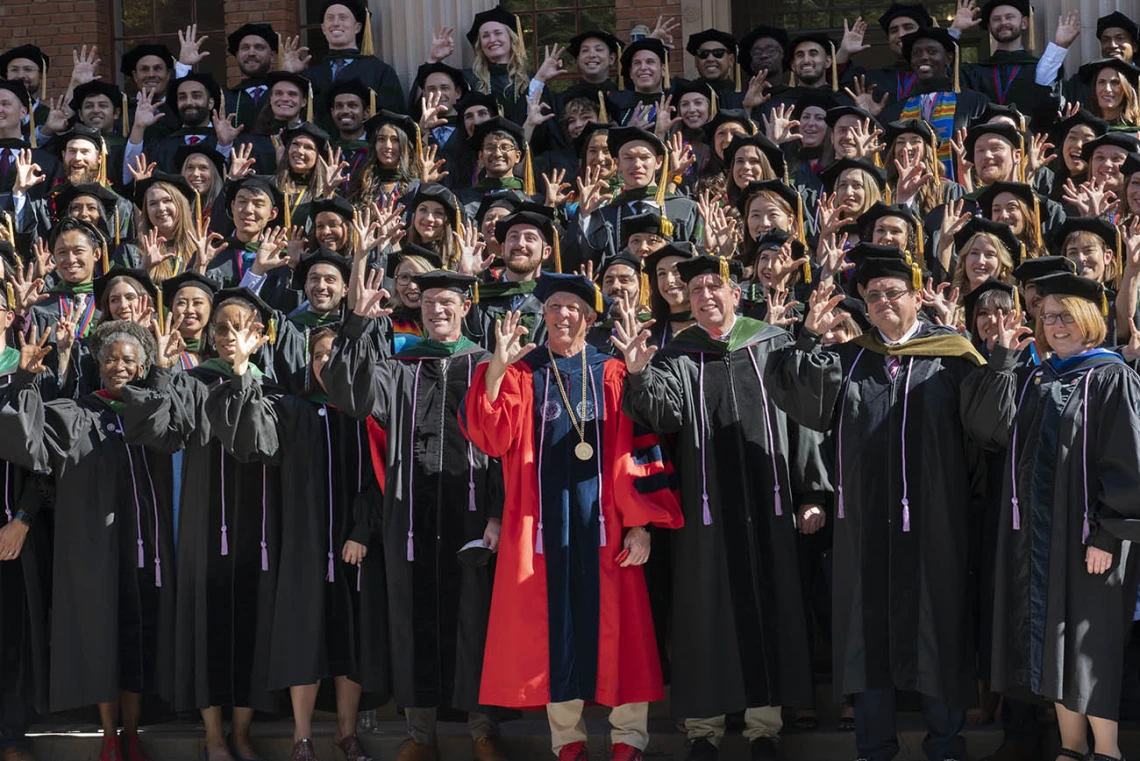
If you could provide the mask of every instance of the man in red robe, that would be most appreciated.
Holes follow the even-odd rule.
[[[621,410],[625,364],[587,345],[586,335],[608,302],[592,282],[582,276],[543,274],[536,287],[548,333],[547,345],[520,344],[527,332],[514,312],[498,322],[494,357],[476,370],[460,418],[469,439],[490,456],[502,458],[506,494],[479,703],[523,708],[546,704],[554,751],[561,761],[586,761],[586,734],[581,712],[586,701],[611,706],[612,760],[639,761],[647,744],[648,702],[663,699],[663,683],[642,566],[650,553],[649,525],[677,529],[684,521],[655,437],[639,430]],[[539,220],[516,214],[499,222],[519,233],[543,235],[548,246],[553,232]]]

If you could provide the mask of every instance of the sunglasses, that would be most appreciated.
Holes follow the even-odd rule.
[[[713,50],[702,49],[697,51],[696,57],[702,60],[707,60],[710,56],[718,60],[722,59],[728,54],[728,50],[722,48]]]

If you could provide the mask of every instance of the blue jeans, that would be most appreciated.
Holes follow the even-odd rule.
[[[876,761],[890,761],[896,757],[899,750],[896,719],[896,692],[892,689],[874,689],[853,695],[856,743],[859,757]],[[948,759],[964,759],[966,750],[965,741],[960,734],[965,722],[965,710],[947,706],[943,701],[922,695],[922,708],[928,732],[923,741],[923,749],[929,761],[944,761]]]

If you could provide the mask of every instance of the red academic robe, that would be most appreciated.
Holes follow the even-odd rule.
[[[466,436],[489,456],[501,458],[506,491],[497,564],[481,681],[480,704],[532,709],[550,703],[550,671],[547,588],[545,557],[535,546],[539,509],[532,369],[523,361],[508,367],[497,401],[489,403],[485,390],[486,362],[476,369],[460,418]],[[603,463],[602,515],[605,519],[606,545],[599,548],[599,610],[597,679],[594,702],[609,706],[664,699],[663,683],[645,579],[641,566],[620,567],[616,557],[623,550],[624,529],[651,524],[671,529],[683,526],[683,518],[675,492],[665,487],[671,468],[661,460],[656,437],[650,433],[635,436],[633,421],[620,411],[626,365],[617,360],[605,362],[603,437],[606,452],[615,454]]]

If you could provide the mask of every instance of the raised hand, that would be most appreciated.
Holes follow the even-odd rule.
[[[767,304],[768,312],[766,322],[773,325],[789,329],[797,323],[799,318],[793,309],[801,304],[799,301],[789,300],[790,293],[785,289],[771,289],[768,294]]]
[[[666,142],[669,153],[671,175],[683,175],[696,163],[696,156],[690,144],[685,143],[682,133],[678,131],[672,134]]]
[[[221,110],[213,110],[212,115],[213,125],[217,139],[218,147],[233,146],[235,140],[244,130],[244,125],[236,125],[237,113],[226,115],[223,102]]]
[[[798,269],[809,263],[809,258],[805,256],[793,259],[792,240],[788,240],[782,247],[778,255],[771,264],[773,282],[781,283]]]
[[[524,137],[529,142],[538,126],[552,119],[556,115],[549,105],[541,99],[541,93],[527,96],[527,114],[524,124]]]
[[[454,27],[444,26],[437,32],[433,30],[430,50],[426,60],[430,63],[436,63],[444,60],[450,56],[454,51],[455,47],[454,36]]]
[[[1026,171],[1029,175],[1036,173],[1038,169],[1046,166],[1057,158],[1057,154],[1048,152],[1055,147],[1049,140],[1048,132],[1035,133],[1028,148]]]
[[[419,124],[422,135],[427,135],[435,128],[447,124],[447,120],[444,115],[448,107],[442,104],[442,94],[438,92],[430,92],[421,97],[421,116]]]
[[[844,17],[844,31],[837,54],[837,63],[842,64],[849,60],[856,55],[872,47],[863,42],[868,25],[860,15],[853,24],[849,28],[847,19]]]
[[[1070,11],[1069,13],[1061,15],[1058,20],[1054,41],[1057,46],[1063,48],[1069,48],[1079,35],[1081,30],[1080,16],[1078,11]]]
[[[458,253],[457,271],[463,274],[477,276],[489,269],[494,259],[493,256],[483,256],[486,244],[473,221],[467,221],[460,229],[453,232]]]
[[[791,118],[794,111],[794,105],[790,103],[778,105],[770,114],[762,115],[761,120],[766,134],[774,143],[781,144],[803,139],[799,131],[800,121]]]
[[[366,256],[376,245],[379,226],[373,217],[373,208],[366,206],[362,206],[355,215],[352,222],[356,235],[356,249],[353,253],[355,257]]]
[[[579,192],[579,215],[583,217],[588,216],[612,200],[613,196],[612,192],[608,192],[608,187],[605,181],[601,179],[600,167],[588,167],[585,173],[585,178],[580,177],[576,180]]]
[[[439,183],[450,173],[442,168],[447,165],[446,159],[438,158],[438,146],[434,144],[425,145],[420,161],[420,178],[422,183]]]
[[[55,342],[58,360],[58,374],[61,379],[66,377],[70,362],[71,352],[76,339],[75,334],[77,319],[61,316],[55,325],[54,332]]]
[[[1123,237],[1124,249],[1124,275],[1140,275],[1140,217],[1134,217],[1127,227]]]
[[[522,314],[518,312],[510,311],[496,321],[495,328],[496,344],[487,375],[489,383],[492,376],[496,376],[500,381],[508,366],[518,361],[536,347],[535,343],[522,344],[522,339],[528,335],[529,330],[521,321]]]
[[[68,90],[101,78],[97,72],[101,63],[97,53],[97,46],[91,46],[83,45],[79,51],[73,49],[72,54],[73,67]]]
[[[991,350],[995,344],[1011,351],[1022,351],[1033,343],[1033,330],[1027,326],[1023,324],[1021,312],[1015,311],[1007,312],[999,309],[997,313],[998,330],[995,336],[990,341]]]
[[[377,246],[395,246],[406,234],[406,224],[404,216],[405,207],[401,204],[397,205],[396,199],[391,199],[382,209],[374,204],[373,209],[378,227]]]
[[[176,256],[176,252],[165,249],[166,239],[159,235],[157,228],[151,228],[141,241],[141,248],[143,268],[149,270],[161,264],[168,259]]]
[[[667,49],[672,50],[674,46],[674,38],[673,33],[679,29],[681,25],[679,19],[675,18],[667,18],[663,15],[659,15],[655,27],[648,37],[660,40],[664,44]]]
[[[25,340],[23,333],[17,333],[20,352],[19,369],[34,374],[40,374],[46,370],[43,360],[54,348],[46,344],[50,336],[50,331],[45,331],[42,338],[38,340],[37,328],[34,324],[30,329],[28,339]]]
[[[203,219],[199,223],[187,225],[187,231],[196,248],[195,269],[201,274],[205,274],[209,266],[229,245],[219,233],[210,231],[207,220]]]
[[[327,145],[325,156],[318,156],[317,168],[320,173],[319,178],[322,185],[322,194],[324,198],[330,198],[335,194],[336,190],[348,181],[347,171],[350,166],[348,162],[343,161],[341,148]]]
[[[251,312],[238,320],[236,324],[232,321],[228,321],[228,326],[235,336],[234,356],[232,362],[234,375],[244,375],[248,368],[250,358],[263,346],[268,342],[269,338],[265,333],[265,326],[258,322],[258,316],[256,312]]]
[[[960,290],[956,287],[951,290],[948,297],[946,291],[949,287],[949,283],[943,282],[934,288],[932,278],[928,278],[922,292],[922,300],[923,306],[933,311],[938,324],[952,327],[956,326],[957,307],[960,294]]]
[[[140,153],[126,166],[133,179],[133,182],[138,182],[150,178],[157,166],[157,162],[152,162],[148,163],[145,153]]]
[[[880,115],[885,108],[889,99],[889,92],[884,92],[881,99],[876,101],[874,97],[874,90],[878,89],[876,85],[866,86],[866,75],[859,75],[853,79],[854,91],[850,88],[845,88],[846,93],[855,103],[859,107],[876,117]]]
[[[979,25],[981,22],[976,4],[976,0],[957,0],[957,7],[956,12],[950,27],[951,29],[963,32]]]
[[[805,316],[803,329],[820,337],[831,331],[845,319],[846,315],[835,311],[844,298],[842,293],[836,296],[832,296],[836,289],[832,283],[820,285],[809,297],[809,309]]]
[[[955,157],[958,180],[968,191],[973,191],[973,179],[972,174],[973,164],[965,149],[966,129],[962,128],[957,131],[949,141],[952,153]]]
[[[767,71],[765,70],[750,78],[744,97],[743,103],[743,107],[748,110],[753,110],[759,107],[769,100],[771,95],[765,91],[772,86],[767,77]]]
[[[644,103],[637,103],[631,116],[629,121],[629,125],[648,130],[650,129],[651,125],[649,118],[651,111],[651,107]]]
[[[843,209],[835,207],[835,193],[830,194],[820,191],[818,207],[820,222],[820,231],[824,236],[836,233],[848,221],[843,216]]]
[[[159,107],[154,102],[155,92],[149,89],[145,89],[141,92],[136,107],[135,116],[130,138],[132,142],[141,142],[145,130],[158,123],[162,117]]]
[[[304,229],[299,226],[292,226],[286,231],[287,235],[287,241],[284,248],[285,255],[287,262],[287,266],[295,269],[298,264],[306,248],[307,243]]]
[[[283,69],[291,73],[300,74],[311,62],[312,57],[307,46],[302,46],[300,35],[291,37],[283,37],[281,44],[282,61]]]
[[[43,125],[41,125],[42,132],[46,135],[55,135],[66,131],[69,119],[72,113],[67,104],[66,93],[49,101],[49,114]]]
[[[158,349],[155,361],[156,366],[166,369],[171,369],[177,364],[180,353],[185,349],[185,342],[179,331],[182,321],[182,315],[170,320],[165,330],[160,329],[158,320],[151,321],[150,326],[154,334]]]
[[[31,149],[20,149],[16,157],[16,178],[12,190],[13,195],[24,195],[33,187],[47,180],[41,168],[33,159],[33,155]]]
[[[393,310],[387,306],[391,299],[391,294],[383,287],[384,269],[375,269],[354,279],[353,287],[354,293],[354,314],[367,319],[376,319],[390,315]]]
[[[658,347],[650,343],[650,328],[654,323],[653,319],[643,324],[638,320],[635,309],[624,310],[620,320],[615,321],[615,330],[610,342],[623,354],[628,372],[635,375],[643,372],[656,352]]]
[[[818,259],[821,267],[820,280],[824,282],[829,281],[835,276],[854,267],[854,263],[845,261],[846,246],[849,234],[845,233],[837,240],[837,234],[833,232],[820,238],[817,250]]]
[[[873,128],[870,120],[863,118],[853,131],[853,135],[857,143],[859,154],[857,158],[869,157],[885,149],[885,145],[880,141],[883,131],[877,127]]]
[[[544,46],[544,57],[543,62],[534,75],[534,79],[541,83],[545,83],[562,74],[567,73],[561,61],[561,57],[565,52],[565,48],[556,44],[552,46]]]
[[[554,168],[549,176],[543,172],[542,177],[545,182],[545,206],[552,208],[556,208],[564,204],[570,197],[571,184],[565,182],[566,170]]]
[[[664,94],[657,104],[656,109],[656,118],[654,127],[654,131],[657,136],[664,140],[672,129],[683,120],[679,114],[673,115],[676,110],[672,105],[672,94]]]
[[[185,31],[179,30],[178,35],[180,47],[178,61],[189,66],[194,66],[201,62],[205,57],[209,56],[211,52],[201,49],[208,36],[197,37],[197,24],[192,24],[186,27]]]
[[[592,282],[595,280],[595,266],[593,260],[588,259],[583,263],[581,264],[577,272],[577,274],[584,277]]]
[[[934,175],[929,172],[925,163],[918,157],[911,158],[904,154],[901,162],[897,159],[893,161],[898,173],[898,179],[895,191],[895,203],[904,204],[914,199],[925,184],[934,179]]]
[[[12,282],[16,303],[14,312],[18,315],[27,314],[36,303],[42,298],[45,287],[45,275],[36,275],[37,264],[29,263],[24,271],[18,266],[12,268]],[[46,249],[46,243],[36,248]],[[51,259],[50,251],[47,258]],[[41,240],[37,240],[38,245]],[[37,249],[37,259],[39,253]]]
[[[277,227],[263,231],[251,270],[258,275],[263,275],[270,271],[289,265],[289,258],[286,251],[289,240],[289,231],[283,227]]]
[[[242,178],[253,172],[256,161],[253,157],[253,147],[252,143],[245,143],[235,146],[231,152],[229,177],[234,180]]]

